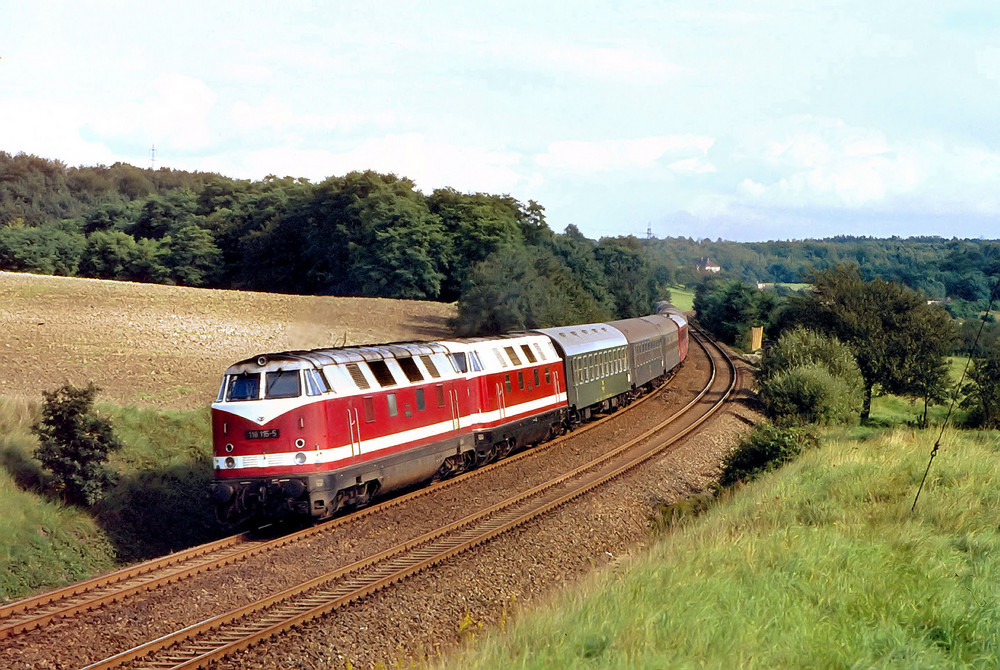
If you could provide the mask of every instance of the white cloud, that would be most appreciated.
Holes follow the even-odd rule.
[[[623,139],[592,142],[580,141],[566,141],[551,143],[546,153],[537,157],[538,164],[544,167],[586,173],[591,173],[653,168],[662,158],[676,158],[671,167],[680,171],[690,171],[696,165],[679,159],[700,159],[714,143],[713,138],[691,134],[682,134],[631,139]],[[703,161],[696,166],[703,168],[711,164]]]
[[[533,67],[544,67],[570,73],[580,77],[648,82],[665,80],[682,72],[682,68],[659,57],[645,50],[633,47],[600,47],[561,44],[529,48],[526,53]]]
[[[131,101],[103,110],[95,110],[88,115],[87,124],[97,133],[110,137],[128,137],[170,146],[179,151],[198,149],[208,146],[213,141],[213,132],[208,118],[215,105],[217,95],[201,79],[173,73],[159,76],[153,81],[152,88],[139,102]]]
[[[280,131],[290,131],[299,129],[328,131],[333,130],[350,130],[361,126],[390,127],[395,121],[395,115],[390,112],[374,114],[319,114],[298,112],[285,101],[272,97],[268,97],[255,104],[240,100],[234,103],[230,110],[230,117],[235,127],[241,130],[257,130],[268,128]]]
[[[80,109],[72,105],[23,99],[0,100],[0,149],[13,154],[23,152],[61,161],[72,166],[84,164],[111,164],[117,159],[105,144],[84,139],[79,130]]]
[[[517,153],[494,151],[482,148],[429,141],[420,134],[412,133],[365,140],[348,152],[286,148],[272,148],[249,152],[239,158],[238,164],[204,164],[201,169],[219,170],[252,178],[260,178],[268,174],[302,176],[318,181],[332,175],[341,175],[354,170],[372,170],[409,177],[426,193],[438,187],[451,186],[463,191],[511,192],[536,185],[539,181],[538,176],[520,171],[521,156]]]
[[[808,117],[781,120],[747,134],[740,148],[738,164],[744,171],[759,174],[776,173],[772,180],[748,176],[739,181],[737,195],[746,201],[758,205],[792,208],[870,209],[876,211],[945,211],[949,210],[1000,213],[1000,196],[994,186],[1000,177],[1000,154],[982,147],[974,147],[921,138],[889,140],[883,132],[872,129],[852,127],[837,119]]]

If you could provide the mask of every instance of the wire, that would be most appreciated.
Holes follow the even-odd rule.
[[[934,459],[939,451],[944,432],[947,426],[957,401],[959,392],[963,385],[969,369],[975,355],[978,344],[986,323],[987,318],[991,311],[1000,287],[1000,276],[997,280],[992,291],[987,309],[982,318],[980,326],[970,351],[970,354],[956,389],[952,396],[952,401],[943,423],[938,437],[931,451],[928,463],[911,508],[911,514],[914,510],[924,486]]]

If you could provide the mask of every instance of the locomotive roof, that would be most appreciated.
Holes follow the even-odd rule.
[[[263,367],[285,363],[302,362],[317,368],[330,365],[376,360],[402,358],[439,353],[447,353],[447,349],[438,343],[413,342],[376,345],[356,346],[341,348],[325,348],[309,350],[301,350],[261,354],[233,364],[226,373],[233,373],[247,367]]]

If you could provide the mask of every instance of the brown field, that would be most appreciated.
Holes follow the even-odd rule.
[[[83,385],[93,380],[102,390],[98,398],[124,404],[186,409],[205,407],[215,399],[224,369],[232,363],[259,353],[326,346],[443,338],[449,335],[447,322],[455,313],[454,306],[439,303],[383,299],[316,297],[187,288],[169,286],[0,272],[0,395],[41,398],[40,393],[68,383]]]

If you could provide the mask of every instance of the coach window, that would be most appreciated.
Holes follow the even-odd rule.
[[[423,389],[416,389],[416,407],[419,412],[425,410],[425,398]]]
[[[519,390],[524,390],[525,386],[524,376],[523,371],[519,371],[518,374],[518,380]]]
[[[389,414],[390,417],[394,417],[397,416],[398,412],[396,395],[395,393],[391,393],[387,395],[387,402]]]
[[[243,374],[231,375],[228,382],[227,399],[230,401],[237,401],[254,400],[258,399],[259,393],[260,373],[241,373]]]
[[[374,401],[372,396],[365,396],[363,399],[363,405],[365,420],[367,423],[371,423],[375,421]]]
[[[265,398],[272,399],[289,398],[298,397],[301,393],[299,370],[278,370],[278,371],[266,373]]]

